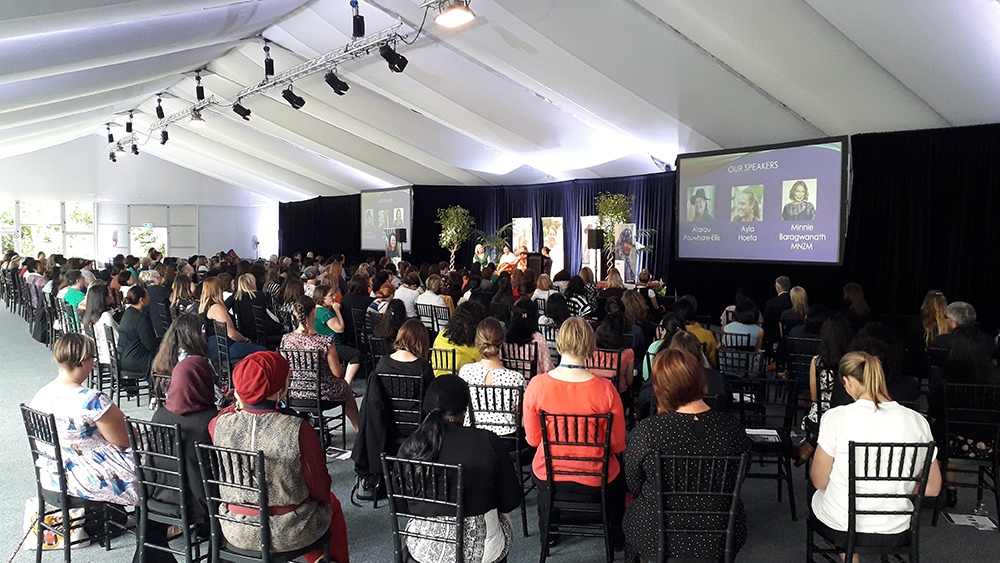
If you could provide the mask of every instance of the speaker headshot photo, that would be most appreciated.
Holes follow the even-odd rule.
[[[687,222],[703,222],[714,221],[713,213],[714,209],[713,199],[715,186],[698,187],[688,188]]]
[[[816,207],[810,200],[810,196],[815,200],[816,190],[815,192],[816,179],[807,179],[805,180],[791,180],[783,182],[783,197],[782,220],[787,221],[810,221],[815,219]]]
[[[403,208],[394,208],[394,213],[393,228],[403,228],[406,226],[404,222],[404,218],[403,214],[404,210]]]
[[[753,222],[762,221],[763,191],[763,185],[757,185],[755,186],[737,186],[732,188],[732,209],[731,222]]]

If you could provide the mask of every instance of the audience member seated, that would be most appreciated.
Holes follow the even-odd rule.
[[[565,269],[558,271],[553,277],[552,275],[553,287],[561,291],[565,289],[567,284],[571,278],[569,271]]]
[[[337,346],[331,336],[319,334],[314,328],[318,308],[314,300],[302,295],[295,303],[295,314],[298,324],[296,330],[283,336],[280,345],[282,349],[318,350],[321,356],[320,365],[320,389],[324,406],[328,409],[335,408],[334,403],[343,403],[345,414],[355,429],[358,430],[358,408],[351,387],[351,383],[360,365],[357,361],[348,365],[347,370],[342,366],[339,351],[348,347]],[[296,379],[288,392],[291,399],[315,400],[314,386],[304,380]]]
[[[61,284],[57,297],[72,305],[74,309],[78,308],[85,297],[85,292],[87,288],[85,281],[79,270],[68,270],[62,275]]]
[[[949,331],[938,336],[932,341],[930,347],[948,349],[951,347],[951,342],[954,331],[960,327],[967,326],[976,327],[977,315],[973,306],[965,302],[958,301],[948,304],[946,310],[946,314],[948,321]],[[989,352],[991,358],[996,358],[996,347],[995,345],[990,348]]]
[[[164,280],[160,274],[154,270],[145,270],[139,276],[140,282],[145,288],[149,297],[149,302],[147,314],[154,323],[154,328],[157,328],[160,323],[160,311],[167,308],[167,318],[169,322],[170,288],[163,285]]]
[[[105,327],[111,327],[117,341],[120,340],[119,331],[119,325],[114,318],[112,311],[114,301],[106,282],[96,282],[87,289],[87,307],[81,319],[81,325],[92,327],[94,336],[98,347],[99,363],[106,365],[110,365],[109,345],[106,338]]]
[[[547,300],[545,314],[539,318],[539,325],[558,327],[561,326],[564,321],[572,315],[565,297],[558,293],[553,293]]]
[[[119,326],[118,339],[118,346],[120,366],[122,371],[150,375],[151,364],[161,341],[155,334],[152,323],[145,310],[149,302],[148,294],[143,287],[137,285],[130,288],[126,297],[126,308]]]
[[[531,297],[534,300],[540,299],[541,300],[547,300],[552,295],[558,293],[558,289],[553,287],[550,276],[546,274],[543,274],[538,277],[536,284],[537,287]]]
[[[394,298],[401,301],[405,307],[405,312],[407,317],[412,318],[417,317],[417,313],[415,305],[420,294],[419,290],[420,286],[419,274],[416,272],[410,272],[406,274],[403,285],[395,292]]]
[[[529,383],[524,397],[523,422],[528,444],[537,448],[532,465],[532,473],[539,491],[539,515],[541,523],[552,508],[548,505],[546,463],[541,433],[540,412],[583,415],[612,414],[609,464],[605,504],[612,537],[612,545],[619,547],[625,542],[621,527],[625,501],[625,485],[616,454],[625,450],[625,423],[622,403],[618,393],[609,380],[596,376],[583,366],[596,349],[595,336],[589,324],[583,318],[571,318],[561,326],[557,341],[557,350],[561,356],[561,364],[550,372],[536,376]],[[587,476],[574,477],[560,474],[556,498],[577,501],[596,501],[600,495],[600,478]],[[551,465],[561,470],[599,472],[599,464],[590,462],[575,462],[553,459]],[[573,451],[562,451],[557,447],[552,455],[572,455]]]
[[[340,342],[340,336],[346,329],[341,313],[342,305],[336,301],[336,290],[330,286],[320,285],[314,289],[313,296],[316,306],[316,322],[314,328],[318,333],[333,338],[335,342]]]
[[[289,277],[283,285],[281,303],[279,306],[279,310],[286,313],[294,313],[294,304],[298,297],[305,295],[303,283],[298,277]]]
[[[358,500],[373,500],[378,492],[384,495],[384,487],[381,483],[382,473],[380,454],[394,455],[402,441],[399,434],[391,404],[384,388],[380,383],[379,376],[383,374],[396,375],[409,375],[422,377],[425,390],[435,377],[428,359],[429,347],[428,331],[418,319],[408,319],[400,329],[394,344],[395,352],[382,358],[367,379],[365,398],[361,405],[358,432],[352,453],[357,479],[356,491]]]
[[[904,365],[905,372],[924,377],[929,375],[929,360],[926,348],[931,345],[938,336],[950,332],[952,328],[947,316],[947,301],[945,295],[937,290],[931,290],[926,293],[920,309],[920,313],[912,318],[904,336],[904,346],[905,350]]]
[[[394,298],[395,292],[395,286],[388,282],[384,282],[374,293],[374,299],[367,310],[378,313],[384,313],[388,302]]]
[[[458,374],[468,385],[493,385],[524,388],[527,382],[522,372],[506,369],[500,359],[500,353],[505,337],[503,328],[499,321],[492,317],[488,317],[479,323],[476,333],[476,346],[482,360],[464,365]],[[476,426],[500,435],[511,435],[514,431],[511,425],[517,424],[513,414],[489,413],[478,412],[483,406],[478,395],[474,395],[471,403],[475,414]],[[507,394],[502,405],[489,404],[484,407],[492,410],[506,409],[513,411],[517,406],[517,398]],[[545,351],[544,356],[548,357],[547,346],[539,349]]]
[[[445,299],[439,293],[441,286],[441,277],[435,273],[427,277],[425,284],[427,289],[417,297],[416,304],[429,305],[440,307],[448,307],[449,313],[453,311],[454,306],[449,307]]]
[[[316,542],[328,529],[331,533],[330,552],[334,561],[344,563],[348,561],[346,525],[339,501],[331,491],[331,480],[316,431],[304,420],[291,411],[277,406],[286,395],[289,365],[285,358],[274,352],[262,351],[250,355],[234,368],[232,377],[239,403],[220,412],[209,427],[214,445],[235,449],[264,451],[269,505],[275,514],[269,516],[273,552],[283,552],[297,550]],[[255,551],[260,549],[260,528],[224,520],[220,522],[224,539],[236,549]],[[224,516],[239,522],[254,522],[260,518],[260,513],[232,504],[223,504],[218,508]],[[225,499],[253,504],[258,500],[232,489],[222,489],[220,493]],[[322,558],[322,550],[316,550],[304,556],[307,562],[312,563]]]
[[[469,386],[456,375],[444,375],[432,382],[426,391],[422,411],[427,414],[421,424],[399,449],[399,457],[409,459],[462,466],[463,475],[464,561],[490,563],[506,560],[512,543],[512,528],[508,513],[519,506],[522,493],[520,480],[510,461],[506,446],[495,434],[483,429],[463,427],[470,398]],[[411,519],[407,524],[407,530],[428,537],[406,537],[405,542],[410,556],[419,563],[432,563],[456,560],[455,545],[443,543],[432,538],[454,538],[454,531],[444,516],[453,509],[426,503],[410,503],[405,510],[429,519]],[[449,499],[458,499],[452,482],[449,491]]]
[[[355,309],[363,311],[367,310],[373,300],[369,295],[367,278],[363,275],[359,274],[355,274],[350,280],[347,285],[348,290],[341,300],[341,312],[342,318],[347,328],[342,336],[342,342],[349,346],[357,347],[353,326],[354,319],[353,312]]]
[[[650,315],[646,303],[637,291],[626,291],[619,302],[623,308],[622,312],[625,314],[627,329],[626,333],[634,336],[633,350],[636,358],[640,358],[645,352],[649,343],[655,339],[655,327],[650,321]]]
[[[460,370],[465,364],[477,362],[482,359],[475,346],[475,338],[477,326],[485,316],[483,308],[474,302],[466,302],[459,306],[444,328],[435,339],[433,349],[455,350],[455,371]],[[451,371],[443,369],[435,369],[435,375],[440,376]]]
[[[864,297],[863,289],[860,284],[853,282],[844,285],[843,298],[845,306],[842,312],[854,326],[859,326],[864,323],[873,322],[877,320],[877,316],[872,313]]]
[[[742,285],[737,290],[735,295],[734,304],[726,307],[720,317],[720,326],[724,327],[734,320],[734,316],[736,305],[745,300],[753,300],[751,287],[747,285]],[[757,324],[763,326],[764,319],[761,313],[756,322],[751,324]]]
[[[608,272],[603,287],[598,294],[598,315],[602,320],[605,313],[605,306],[608,299],[614,298],[620,300],[625,291],[625,287],[620,274],[616,268],[611,268]]]
[[[633,371],[635,360],[633,348],[625,348],[622,336],[626,329],[625,316],[620,312],[616,311],[606,315],[604,320],[598,328],[595,335],[597,349],[606,350],[621,350],[620,360],[616,370],[596,369],[591,370],[596,376],[613,379],[617,376],[619,392],[624,393],[631,388],[633,381]],[[598,357],[601,352],[594,351],[593,362],[603,364],[604,360]]]
[[[196,312],[198,301],[195,296],[195,284],[187,274],[177,274],[174,279],[170,303],[170,318],[172,319],[186,313]]]
[[[656,398],[657,414],[639,422],[624,453],[625,475],[629,492],[633,500],[625,512],[623,526],[629,553],[638,553],[647,561],[656,561],[658,549],[659,505],[656,492],[654,454],[705,456],[739,456],[750,452],[750,441],[738,420],[731,415],[709,407],[703,400],[709,387],[699,358],[682,349],[675,349],[671,348],[657,355],[653,365],[652,379]],[[670,541],[668,558],[696,558],[725,551],[725,534],[683,534],[681,541]],[[725,513],[730,510],[730,499],[688,497],[688,505],[666,507],[674,510],[713,511]],[[733,548],[735,554],[743,547],[747,538],[746,513],[741,499],[738,503]],[[689,333],[679,332],[674,338],[675,344],[686,339],[700,352],[700,344]],[[669,526],[675,528],[696,527],[701,518],[691,517],[685,522],[669,522]],[[668,474],[662,476],[668,482],[693,477]]]
[[[793,306],[789,292],[792,286],[790,280],[787,276],[780,276],[775,280],[774,289],[777,294],[776,296],[766,301],[763,315],[764,319],[765,341],[762,347],[766,352],[770,353],[772,345],[777,342],[780,334],[780,318],[782,313]]]
[[[696,308],[689,299],[681,298],[674,304],[673,311],[684,320],[686,330],[694,334],[701,342],[705,344],[707,365],[714,369],[718,369],[717,352],[719,346],[713,334],[708,330],[702,327],[696,321]]]
[[[872,322],[865,325],[857,332],[850,346],[850,350],[865,352],[878,358],[884,376],[884,380],[889,394],[894,400],[913,404],[919,399],[919,382],[913,377],[902,372],[902,364],[903,350],[902,343],[893,331],[884,325]],[[844,405],[845,399],[835,396],[840,392],[835,387],[834,403]]]
[[[796,286],[791,289],[789,293],[792,303],[792,308],[783,311],[779,317],[780,325],[779,323],[780,334],[785,337],[791,328],[803,324],[808,313],[809,309],[809,302],[806,290],[800,286]]]
[[[592,311],[596,312],[598,309],[598,298],[600,291],[600,289],[593,272],[590,267],[582,267],[579,273],[584,285],[587,301]]]
[[[134,463],[131,453],[127,452],[129,443],[123,414],[107,395],[82,385],[90,375],[97,352],[95,343],[87,336],[76,333],[69,333],[60,337],[53,347],[53,356],[58,366],[58,374],[54,380],[41,388],[30,402],[29,407],[55,416],[65,470],[66,487],[69,495],[87,500],[124,505],[137,505],[139,501]],[[60,477],[54,462],[46,461],[40,468],[39,479],[44,490],[58,493],[60,489]]]
[[[590,293],[581,276],[574,276],[569,280],[564,293],[570,313],[574,316],[583,317],[588,317],[596,314],[596,303],[591,303],[590,298]]]
[[[237,288],[234,294],[226,303],[228,309],[232,310],[240,322],[239,330],[242,335],[251,341],[257,339],[257,329],[261,330],[268,339],[276,342],[284,331],[282,325],[268,313],[268,300],[265,294],[256,290],[256,281],[253,274],[246,273],[237,278]],[[262,319],[264,327],[257,327],[253,309],[254,305],[260,307],[263,313]]]
[[[732,390],[724,375],[720,372],[711,368],[703,368],[708,386],[705,395],[710,396],[709,400],[714,401],[713,408],[719,411],[728,411],[732,400]],[[687,352],[704,365],[704,357],[702,345],[692,333],[682,330],[678,330],[671,339],[669,349],[683,350]]]
[[[208,340],[210,354],[213,359],[218,359],[217,339],[226,337],[231,365],[235,364],[252,353],[265,350],[263,346],[252,343],[247,338],[237,331],[224,303],[224,290],[227,284],[223,279],[217,277],[207,279],[203,282],[199,310],[199,315],[203,318],[205,325],[205,334]],[[227,330],[227,334],[218,336],[215,332],[214,320],[225,323]]]
[[[827,320],[832,317],[834,313],[830,311],[827,307],[821,304],[813,304],[809,309],[803,323],[793,327],[789,331],[787,336],[794,338],[804,338],[818,340],[823,323]]]
[[[395,340],[398,330],[407,319],[407,312],[404,303],[398,299],[393,299],[388,304],[382,316],[381,322],[374,329],[373,336],[377,338],[382,338],[391,340]]]
[[[526,298],[522,298],[513,307],[511,318],[506,331],[506,340],[509,344],[523,347],[533,343],[537,344],[537,373],[543,373],[549,371],[554,367],[548,351],[548,345],[544,337],[539,331],[537,308],[533,300]]]
[[[681,316],[673,312],[669,312],[663,316],[657,328],[657,334],[659,339],[651,342],[646,351],[646,356],[655,356],[660,349],[668,347],[670,345],[673,335],[679,330],[685,330],[686,324]],[[644,373],[644,379],[649,379],[648,374]],[[645,365],[645,358],[643,362]]]
[[[929,425],[923,416],[893,401],[886,385],[881,363],[876,357],[862,352],[850,352],[841,359],[838,372],[849,395],[856,401],[852,404],[836,407],[825,413],[821,421],[817,448],[812,462],[811,479],[817,490],[811,499],[812,517],[823,527],[842,532],[848,532],[849,442],[880,442],[925,443],[934,440]],[[858,533],[882,535],[885,544],[893,545],[902,538],[892,536],[909,530],[911,520],[905,515],[858,514],[855,528]],[[857,483],[858,494],[903,494],[911,492],[914,484],[896,481],[875,482],[867,481]],[[932,462],[925,495],[929,497],[937,497],[941,486],[941,474],[937,464]],[[908,510],[909,501],[903,499],[878,499],[879,510]]]
[[[643,300],[654,322],[658,321],[662,314],[661,303],[658,301],[655,290],[650,287],[652,276],[648,269],[642,269],[638,275],[635,290]]]
[[[802,421],[802,429],[817,436],[820,422],[819,414],[821,408],[824,413],[834,407],[850,403],[841,379],[837,373],[840,360],[850,349],[853,336],[851,326],[843,315],[836,314],[824,323],[821,330],[821,340],[818,352],[811,360],[809,378],[811,406],[809,411]]]
[[[745,299],[737,304],[733,315],[733,321],[727,324],[723,328],[723,332],[730,334],[746,334],[749,338],[749,344],[755,351],[759,351],[763,343],[764,329],[755,323],[759,316],[759,310],[756,304],[749,299]]]
[[[496,304],[508,306],[512,306],[515,301],[511,279],[508,275],[501,274],[495,283],[495,291],[491,301],[492,304]]]

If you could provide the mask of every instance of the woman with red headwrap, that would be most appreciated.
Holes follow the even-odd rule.
[[[331,533],[330,555],[338,563],[348,563],[346,525],[339,501],[330,490],[331,480],[316,431],[304,420],[278,405],[287,393],[289,365],[286,359],[277,353],[264,351],[249,355],[235,367],[232,375],[238,403],[221,411],[209,427],[214,445],[252,451],[263,450],[265,457],[269,500],[272,549],[277,552],[293,551],[307,546],[316,541],[329,529]],[[255,551],[260,549],[259,527],[221,521],[222,531],[227,541],[236,548]],[[226,517],[253,522],[261,516],[258,512],[231,504],[220,508]],[[315,550],[304,557],[310,563],[322,558],[322,550]]]

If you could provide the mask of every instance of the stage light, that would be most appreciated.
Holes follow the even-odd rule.
[[[200,71],[196,71],[196,97],[198,101],[203,101],[205,98],[204,88],[201,83]]]
[[[160,140],[161,145],[165,145],[168,142],[169,138],[168,131],[165,129],[161,131],[161,142]]]
[[[107,126],[106,126],[108,142],[109,144],[114,143],[114,139],[113,135],[110,130],[110,125],[109,125]]]
[[[165,116],[164,111],[161,104],[162,99],[158,97],[157,100],[156,114],[158,119],[162,120]]]
[[[353,17],[353,38],[357,39],[361,38],[365,36],[365,25],[364,16],[356,13]]]
[[[133,155],[139,155],[138,145],[136,144],[132,144],[131,147],[131,151]]]
[[[126,133],[132,133],[133,131],[133,123],[132,125],[133,114],[131,110],[129,113],[128,119],[126,123],[125,128]]]
[[[324,80],[334,91],[338,95],[344,95],[350,87],[347,83],[339,79],[339,78],[332,70],[325,75]]]
[[[245,121],[250,121],[252,113],[249,109],[243,106],[237,102],[233,104],[232,108],[235,113],[242,117]]]
[[[274,68],[274,63],[269,54],[270,48],[265,42],[263,49],[265,53],[265,58],[264,62],[265,74],[267,77],[275,75]]]
[[[206,121],[202,118],[200,110],[192,110],[192,116],[189,122],[189,126],[197,128],[201,128],[206,125]]]
[[[117,161],[117,159],[114,152],[113,151],[109,153],[109,159],[111,162],[116,163]]]
[[[392,47],[385,43],[380,49],[380,55],[387,62],[391,72],[402,73],[409,61],[402,55],[396,52]]]
[[[292,91],[292,87],[290,86],[282,92],[282,97],[290,104],[292,108],[298,110],[305,105],[305,100],[301,97],[297,95]]]
[[[473,12],[469,9],[467,0],[446,0],[439,3],[438,8],[440,12],[434,21],[439,25],[450,28],[454,28],[465,24],[473,20],[475,16]]]

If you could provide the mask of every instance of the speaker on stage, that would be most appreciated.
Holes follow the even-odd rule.
[[[403,228],[396,228],[395,231],[397,242],[402,243],[407,242],[407,230]]]
[[[604,233],[602,230],[592,229],[588,231],[588,249],[593,250],[601,250],[604,246]]]

